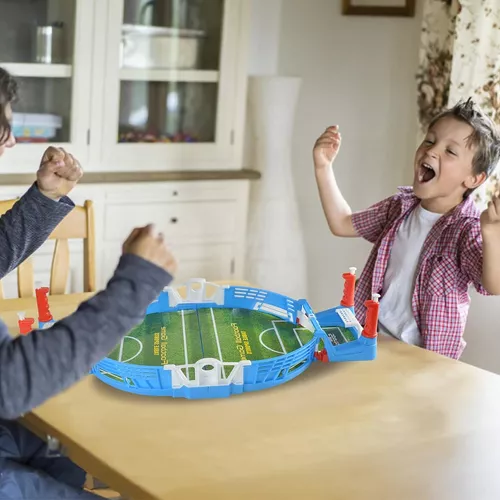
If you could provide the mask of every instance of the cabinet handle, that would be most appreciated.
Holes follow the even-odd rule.
[[[173,191],[172,195],[174,196],[178,196],[178,191]]]
[[[170,221],[172,224],[176,224],[178,222],[178,218],[176,217],[172,217],[170,220]]]

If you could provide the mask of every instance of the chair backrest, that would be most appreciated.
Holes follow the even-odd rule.
[[[83,206],[76,206],[54,230],[48,240],[56,240],[52,261],[50,279],[50,295],[65,295],[70,269],[70,262],[69,239],[83,239],[83,267],[84,277],[83,282],[84,292],[92,292],[96,291],[95,276],[95,236],[93,202],[87,199]],[[21,264],[17,269],[18,295],[21,298],[34,296],[34,275],[32,258],[30,257]],[[0,216],[10,210],[18,199],[0,201]],[[0,298],[4,298],[3,287],[0,281]]]

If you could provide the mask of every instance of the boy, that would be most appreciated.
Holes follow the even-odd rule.
[[[316,142],[313,153],[316,179],[324,212],[332,234],[343,237],[362,237],[375,244],[357,284],[355,303],[356,313],[363,324],[365,315],[364,301],[370,297],[372,292],[381,294],[379,324],[380,330],[407,343],[417,345],[455,359],[459,358],[465,346],[463,335],[470,303],[468,288],[471,283],[480,294],[500,295],[500,200],[497,194],[481,215],[469,194],[488,178],[500,160],[500,135],[494,123],[469,99],[440,114],[431,122],[425,139],[415,153],[413,187],[400,188],[399,193],[384,200],[363,211],[353,213],[338,188],[331,166],[339,151],[341,139],[337,126],[328,128]]]
[[[123,255],[113,276],[104,290],[82,305],[74,314],[45,330],[36,330],[25,336],[11,338],[4,324],[0,320],[0,498],[21,500],[76,499],[98,499],[82,489],[86,473],[66,458],[51,458],[47,456],[47,445],[13,420],[84,377],[96,362],[105,357],[128,331],[142,320],[147,307],[171,280],[176,267],[175,260],[164,244],[163,236],[155,234],[151,226],[133,230],[123,246]],[[42,159],[35,183],[10,211],[0,218],[0,279],[17,266],[39,247],[74,206],[67,196],[83,174],[78,161],[61,149],[49,148]],[[0,68],[0,156],[15,145],[10,123],[12,114],[11,104],[16,96],[16,83],[9,73]]]

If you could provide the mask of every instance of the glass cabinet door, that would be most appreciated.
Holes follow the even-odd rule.
[[[19,86],[19,99],[13,106],[13,131],[18,144],[9,154],[13,161],[21,160],[21,171],[25,162],[30,171],[37,166],[32,163],[39,160],[39,154],[50,144],[60,144],[68,147],[80,145],[79,155],[85,142],[85,131],[89,123],[84,124],[86,111],[75,107],[75,91],[84,91],[89,84],[75,65],[75,33],[81,34],[87,20],[91,17],[93,0],[9,0],[0,0],[0,65],[16,76]],[[78,41],[83,44],[90,42],[84,37]],[[79,128],[74,117],[78,111]],[[84,58],[80,58],[80,62],[84,63]],[[78,86],[74,85],[78,78]]]
[[[219,66],[223,9],[223,0],[125,0],[120,51],[120,110],[117,141],[122,142],[214,142],[216,132],[217,77]],[[177,70],[185,73],[174,78],[172,72]]]
[[[234,61],[229,60],[232,52],[226,43],[237,26],[230,22],[232,18],[238,19],[239,0],[110,0],[108,44],[115,43],[116,51],[110,51],[106,64],[107,72],[106,95],[110,96],[106,107],[105,120],[109,119],[109,130],[104,132],[107,163],[119,162],[121,167],[131,165],[139,156],[154,168],[169,159],[184,160],[215,157],[217,148],[230,141],[230,130],[221,107],[221,100],[227,100],[230,110],[234,91],[232,83],[225,81],[232,76],[231,66],[234,72]],[[112,25],[118,17],[120,26]]]

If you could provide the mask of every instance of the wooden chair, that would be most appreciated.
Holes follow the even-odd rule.
[[[84,292],[92,292],[96,291],[95,272],[95,236],[93,202],[87,199],[83,206],[76,206],[56,228],[49,237],[49,240],[56,240],[52,261],[50,280],[50,295],[57,295],[65,294],[70,268],[69,239],[83,239],[83,252]],[[18,296],[21,298],[34,296],[34,275],[32,258],[30,257],[17,268]],[[14,206],[18,199],[0,201],[0,216],[4,214]],[[0,299],[4,298],[3,287],[0,281]]]

